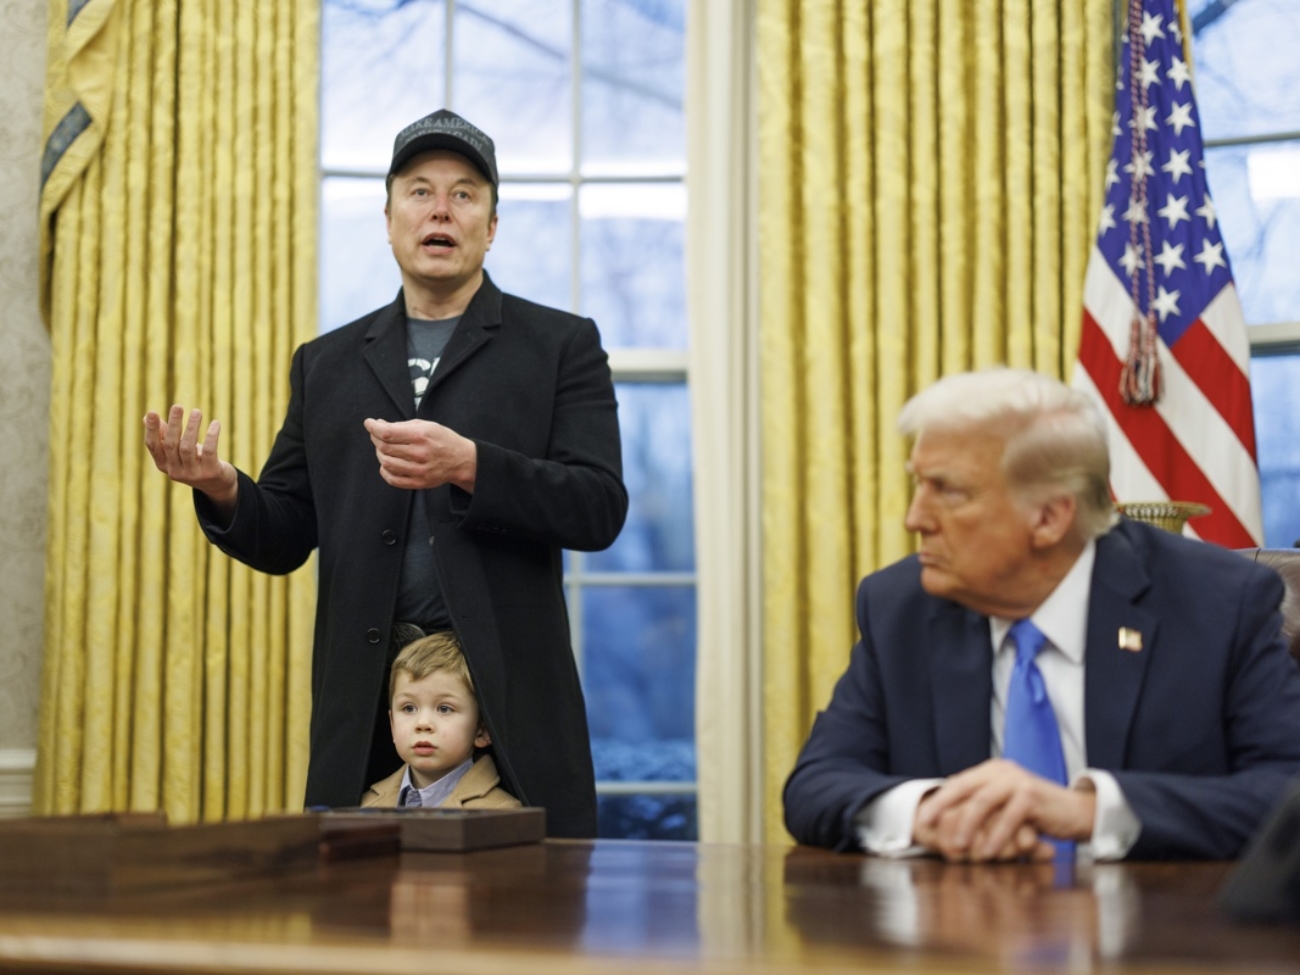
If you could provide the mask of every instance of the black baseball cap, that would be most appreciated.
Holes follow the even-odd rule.
[[[390,181],[416,154],[435,149],[446,149],[464,156],[480,169],[494,187],[499,184],[493,140],[474,125],[450,110],[440,109],[405,127],[396,137],[388,177]]]

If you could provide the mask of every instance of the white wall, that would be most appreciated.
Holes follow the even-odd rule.
[[[43,588],[50,352],[48,333],[39,316],[37,293],[37,219],[47,12],[47,0],[5,0],[0,3],[0,816],[25,812],[29,803],[32,761],[37,738],[37,716],[43,624]]]

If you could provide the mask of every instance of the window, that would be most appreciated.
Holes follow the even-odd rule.
[[[598,786],[601,836],[692,838],[696,836],[694,721],[695,575],[684,265],[685,188],[684,45],[685,0],[324,0],[322,23],[321,215],[321,329],[337,327],[391,300],[401,282],[383,231],[384,176],[396,132],[439,106],[451,107],[487,132],[496,142],[501,179],[498,233],[486,269],[503,290],[595,318],[611,358],[620,406],[625,476],[632,503],[627,524],[615,546],[603,553],[565,553],[566,583],[574,642],[586,692]]]
[[[1300,169],[1300,60],[1294,55],[1300,44],[1300,7],[1291,0],[1191,0],[1189,7],[1193,30],[1196,92],[1206,151],[1207,174],[1250,333],[1252,349],[1251,373],[1266,545],[1289,548],[1300,539],[1300,387]]]

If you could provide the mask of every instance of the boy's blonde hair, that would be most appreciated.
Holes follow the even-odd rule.
[[[402,649],[392,664],[389,685],[389,697],[391,701],[395,693],[399,674],[405,674],[413,681],[418,681],[436,672],[445,671],[461,679],[472,694],[476,695],[472,679],[459,642],[453,631],[440,631],[411,642]]]

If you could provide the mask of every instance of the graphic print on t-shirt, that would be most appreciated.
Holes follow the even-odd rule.
[[[430,360],[413,356],[408,362],[415,401],[418,407],[427,389],[433,373],[441,357]]]
[[[415,403],[417,410],[427,391],[444,349],[459,319],[458,315],[451,319],[427,320],[408,318],[408,365]]]

